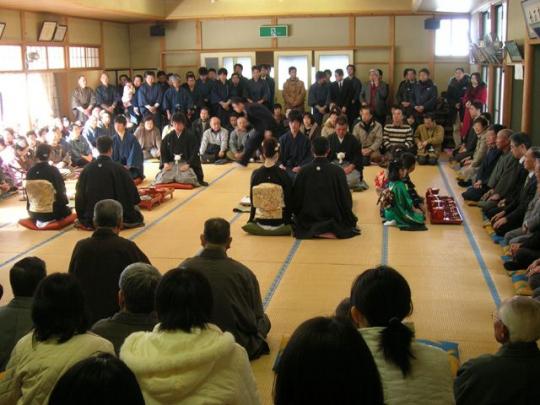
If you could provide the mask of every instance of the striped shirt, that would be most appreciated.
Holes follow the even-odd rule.
[[[387,124],[389,125],[385,125],[383,133],[383,147],[387,149],[392,146],[401,146],[405,148],[410,148],[414,146],[414,138],[412,128],[408,125],[396,126],[392,124]]]

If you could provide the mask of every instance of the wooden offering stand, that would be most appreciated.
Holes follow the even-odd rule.
[[[141,200],[138,206],[142,209],[148,210],[152,210],[156,206],[168,199],[172,199],[174,191],[174,188],[166,187],[158,187],[160,188],[152,187],[142,188],[138,189]]]
[[[461,225],[463,221],[463,217],[453,197],[447,196],[440,196],[439,193],[440,190],[435,188],[429,188],[426,193],[426,202],[428,210],[430,214],[430,220],[431,224]]]

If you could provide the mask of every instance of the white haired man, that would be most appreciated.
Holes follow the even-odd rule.
[[[540,303],[528,297],[513,297],[503,302],[497,311],[493,314],[495,339],[502,345],[498,352],[493,355],[484,355],[468,361],[459,369],[455,384],[455,397],[458,405],[511,404],[539,404],[539,396],[534,387],[540,380],[540,351],[536,342],[540,337]]]

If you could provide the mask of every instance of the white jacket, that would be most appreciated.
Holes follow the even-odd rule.
[[[452,379],[448,354],[437,348],[414,342],[412,344],[411,351],[414,356],[412,363],[411,374],[404,378],[400,368],[393,364],[386,361],[380,346],[380,334],[384,327],[372,327],[358,329],[369,347],[379,371],[384,392],[385,405],[440,405],[455,404]]]
[[[232,334],[220,330],[217,326],[209,325],[207,329],[195,329],[190,333],[179,331],[159,331],[159,323],[152,332],[139,332],[131,334],[125,341],[120,352],[120,357],[134,373],[138,381],[147,405],[161,404],[216,405],[220,404],[235,405],[256,405],[260,403],[255,381],[247,355],[244,349],[236,343]]]
[[[40,405],[48,403],[48,399],[56,383],[64,373],[76,363],[101,352],[115,354],[112,343],[90,332],[74,336],[66,342],[60,344],[54,339],[50,339],[44,342],[34,342],[32,331],[19,340],[12,352],[6,368],[4,379],[0,381],[0,404],[5,405],[17,404],[22,405]]]

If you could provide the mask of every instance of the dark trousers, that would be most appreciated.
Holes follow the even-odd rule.
[[[246,167],[249,161],[253,156],[257,150],[260,146],[264,138],[264,132],[260,132],[255,130],[252,137],[251,135],[247,140],[242,159],[238,162]]]
[[[540,258],[540,251],[526,248],[520,248],[515,255],[514,259],[513,261],[520,264],[522,268],[527,268],[534,261],[539,258]]]
[[[463,196],[464,200],[471,201],[480,201],[481,197],[490,189],[486,186],[484,184],[481,188],[477,189],[473,187],[469,187],[466,191],[462,193],[462,198]]]

